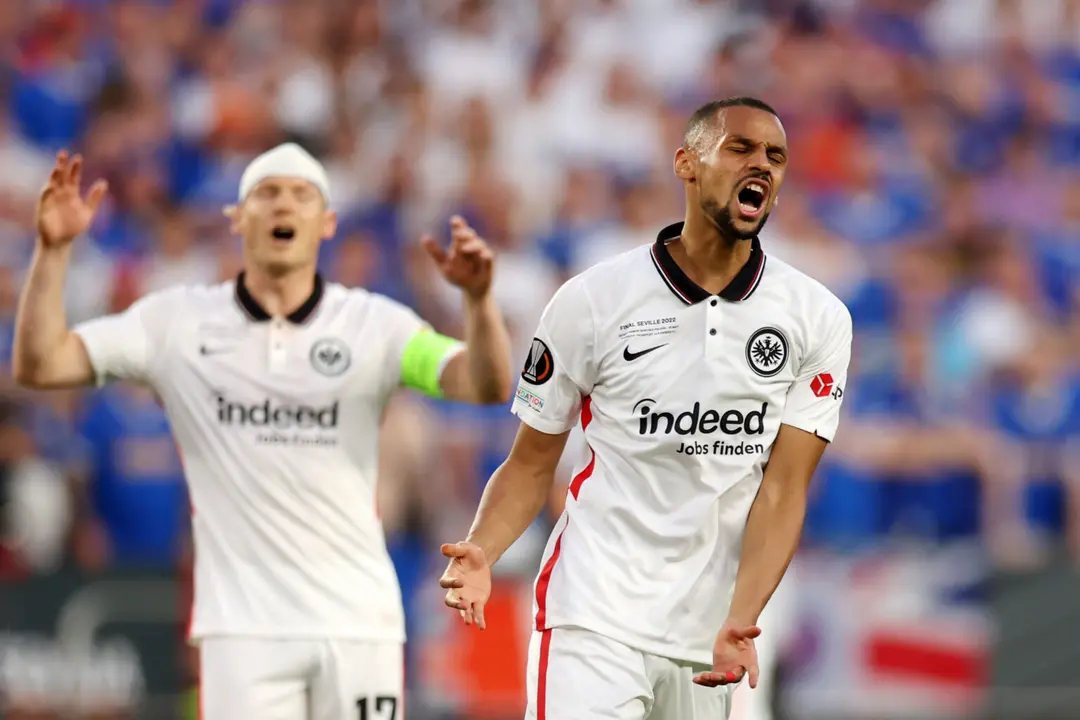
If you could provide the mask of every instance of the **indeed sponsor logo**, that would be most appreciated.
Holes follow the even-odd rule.
[[[759,408],[747,411],[736,409],[703,409],[700,402],[695,402],[691,408],[683,410],[656,410],[657,401],[647,398],[635,404],[633,411],[637,418],[637,431],[640,436],[691,436],[719,434],[730,436],[748,436],[763,435],[765,431],[765,421],[768,411],[768,402],[763,402]],[[694,441],[680,443],[676,453],[688,455],[726,455],[730,456],[761,455],[766,451],[764,443],[731,442],[716,440],[710,443]]]
[[[639,416],[638,431],[640,435],[670,434],[685,435],[708,434],[719,432],[726,435],[759,435],[764,433],[764,423],[768,408],[768,403],[764,401],[759,409],[747,412],[734,409],[720,411],[713,409],[702,410],[701,402],[695,402],[692,408],[682,411],[655,411],[656,401],[648,398],[635,403],[634,413]]]
[[[217,420],[224,426],[250,427],[260,430],[256,440],[262,444],[285,445],[333,445],[337,443],[336,435],[326,435],[317,431],[332,431],[337,429],[339,420],[339,401],[323,406],[299,404],[279,404],[267,399],[252,403],[246,403],[230,400],[220,393],[215,396]]]

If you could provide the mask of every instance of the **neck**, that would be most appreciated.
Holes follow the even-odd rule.
[[[244,284],[251,296],[273,317],[284,317],[297,310],[313,294],[315,283],[315,270],[310,267],[297,268],[280,275],[272,274],[249,263],[245,263]]]
[[[753,244],[748,240],[734,240],[723,235],[718,227],[702,213],[687,212],[680,239],[669,246],[672,257],[689,278],[706,291],[715,294],[726,288],[749,259]]]

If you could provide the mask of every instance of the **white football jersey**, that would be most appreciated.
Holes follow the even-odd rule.
[[[245,288],[242,274],[236,281],[209,287],[180,287],[145,296],[125,312],[76,326],[100,381],[130,379],[145,382],[157,392],[168,415],[181,454],[191,496],[195,557],[195,599],[191,636],[246,635],[265,637],[324,637],[403,641],[404,623],[400,591],[375,504],[378,436],[384,405],[399,386],[402,348],[425,324],[410,309],[379,295],[317,280],[313,295],[287,319],[271,319]]]
[[[522,422],[542,432],[558,435],[580,422],[591,452],[570,483],[566,509],[552,533],[535,586],[535,628],[577,626],[661,656],[709,664],[714,639],[728,612],[738,568],[745,522],[781,423],[832,439],[837,427],[852,343],[851,317],[843,303],[820,284],[782,262],[766,257],[755,238],[748,262],[724,291],[713,296],[688,279],[671,257],[666,244],[680,235],[682,223],[664,228],[656,241],[598,264],[567,282],[550,302],[528,351],[513,409]]]

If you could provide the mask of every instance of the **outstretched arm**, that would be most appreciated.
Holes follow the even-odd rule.
[[[781,580],[798,546],[806,511],[809,483],[827,444],[825,440],[813,434],[788,425],[781,425],[763,480],[749,513],[744,534],[740,563],[727,623],[734,627],[753,626]]]
[[[452,561],[439,583],[448,590],[444,603],[460,611],[465,623],[484,627],[483,608],[490,593],[490,567],[521,536],[543,508],[549,496],[569,432],[577,422],[585,398],[589,396],[596,383],[597,370],[593,352],[593,333],[590,304],[582,283],[572,280],[565,284],[549,302],[527,353],[512,411],[522,420],[509,456],[488,482],[467,541],[442,546],[442,553]]]
[[[810,432],[782,423],[757,495],[750,509],[744,533],[739,568],[728,616],[715,641],[713,652],[713,668],[697,675],[693,682],[710,687],[738,682],[746,675],[751,688],[757,687],[759,669],[754,639],[762,633],[756,621],[784,575],[798,545],[806,510],[809,483],[826,445],[825,440]]]
[[[446,591],[445,604],[459,611],[466,625],[476,624],[480,629],[485,629],[484,607],[491,592],[491,567],[524,532],[544,507],[553,484],[556,468],[566,443],[568,431],[557,435],[546,434],[522,423],[508,458],[494,473],[485,487],[471,530],[464,542],[443,545],[441,551],[451,562],[439,582]]]
[[[94,371],[83,341],[68,328],[63,303],[63,289],[73,240],[88,228],[106,191],[104,182],[95,183],[85,198],[80,195],[82,161],[80,157],[69,158],[66,152],[61,152],[39,199],[36,211],[36,221],[38,236],[32,263],[20,297],[15,329],[12,371],[16,381],[27,387],[46,389],[90,384],[94,379]]]
[[[494,253],[462,218],[455,216],[451,222],[451,246],[445,251],[430,237],[424,238],[424,245],[444,277],[463,291],[465,319],[465,348],[448,360],[440,375],[439,383],[441,394],[451,400],[480,404],[506,403],[510,399],[512,388],[512,373],[509,336],[501,314],[491,292],[494,267]]]
[[[489,565],[493,565],[501,556],[525,531],[545,506],[552,488],[556,470],[569,433],[551,435],[535,430],[522,422],[507,460],[496,470],[485,487],[474,521],[466,540],[482,549]]]
[[[509,337],[500,312],[489,291],[481,297],[465,296],[465,349],[455,355],[448,361],[440,379],[442,395],[451,400],[476,404],[494,404],[508,402],[511,396],[512,384],[512,373],[510,361]]]

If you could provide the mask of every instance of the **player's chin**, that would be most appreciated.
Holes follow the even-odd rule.
[[[256,264],[261,267],[263,271],[275,276],[287,274],[292,271],[303,265],[292,253],[287,253],[271,250],[259,254]]]
[[[732,215],[731,226],[738,238],[743,239],[748,239],[757,235],[762,227],[767,216],[767,214],[763,212],[758,215],[746,215],[737,210]]]

